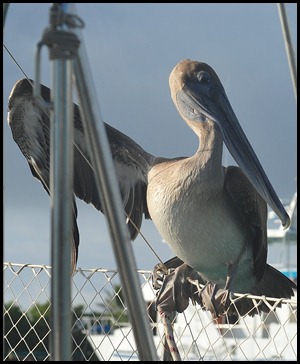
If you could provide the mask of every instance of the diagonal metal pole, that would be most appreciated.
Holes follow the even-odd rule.
[[[289,64],[290,70],[296,101],[297,103],[297,71],[295,57],[293,49],[287,17],[284,3],[278,3],[278,8],[282,29],[285,45],[288,60]]]
[[[125,295],[126,301],[140,360],[145,361],[157,361],[157,353],[155,348],[148,317],[137,273],[136,263],[134,257],[127,227],[125,223],[124,213],[118,184],[111,154],[108,142],[105,128],[100,116],[100,112],[86,53],[83,40],[80,32],[76,31],[77,36],[80,40],[80,46],[74,64],[74,73],[81,106],[81,112],[83,119],[85,131],[87,135],[99,193],[104,203],[104,209],[107,217],[114,250]]]

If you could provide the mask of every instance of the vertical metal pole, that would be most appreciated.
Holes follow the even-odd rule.
[[[71,361],[71,254],[72,220],[73,174],[73,114],[72,91],[72,60],[67,59],[60,55],[52,55],[52,85],[51,100],[53,104],[53,112],[51,112],[51,162],[50,183],[51,205],[51,232],[52,248],[51,252],[52,272],[51,287],[52,319],[50,343],[51,347],[51,361]],[[62,11],[66,11],[65,4],[60,4]]]
[[[71,251],[70,246],[72,230],[72,202],[73,180],[73,112],[71,85],[72,77],[72,66],[70,60],[53,60],[53,71],[52,88],[54,91],[51,97],[54,106],[54,110],[51,114],[51,169],[50,180],[51,202],[51,232],[52,248],[51,255],[52,267],[51,294],[52,310],[51,351],[53,361],[71,361]]]
[[[3,35],[4,33],[6,16],[8,11],[9,3],[3,3]],[[3,346],[2,344],[3,353],[5,353],[5,340],[3,340]],[[3,321],[3,331],[6,332],[5,322],[5,318]],[[4,135],[4,124],[3,122],[2,129],[2,135]],[[2,249],[3,257],[4,255],[4,241],[3,244]],[[3,308],[4,306],[4,296],[3,294],[2,304],[3,302]],[[4,119],[4,107],[3,109],[3,121]],[[4,182],[3,184],[3,190],[4,188]],[[4,276],[3,278],[3,284],[4,282]],[[4,102],[4,97],[3,99],[3,104]],[[4,79],[3,82],[4,84]],[[3,40],[4,42],[4,39]],[[4,284],[3,285],[4,287]]]
[[[126,301],[140,360],[143,361],[157,361],[157,353],[154,345],[153,336],[150,329],[149,319],[146,310],[137,273],[136,263],[134,257],[127,227],[125,224],[124,212],[113,162],[108,143],[106,132],[101,116],[86,53],[81,34],[77,30],[76,33],[80,41],[80,45],[77,56],[74,60],[74,71],[80,102],[85,131],[87,135],[93,164],[99,192],[103,201],[106,217],[107,215],[114,250],[125,295]]]

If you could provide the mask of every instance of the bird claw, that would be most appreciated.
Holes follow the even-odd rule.
[[[207,311],[210,311],[214,319],[218,318],[220,316],[224,315],[228,309],[231,303],[230,298],[231,294],[230,290],[217,288],[215,284],[208,282],[205,286],[200,292],[202,304]]]
[[[164,277],[168,275],[169,271],[166,265],[162,263],[159,263],[155,265],[155,266],[152,273],[152,285],[155,290],[161,289],[163,283]]]
[[[182,264],[178,267],[169,269],[163,264],[159,263],[154,268],[152,277],[154,289],[158,289],[156,301],[157,310],[159,307],[165,311],[176,311],[180,313],[186,309],[189,303],[189,297],[194,302],[200,303],[196,294],[195,296],[196,291],[195,287],[190,282],[191,279],[198,280],[202,283],[203,281],[199,273],[186,264]]]
[[[184,311],[188,306],[190,298],[194,304],[197,303],[202,306],[203,309],[210,311],[214,319],[226,313],[231,303],[231,291],[228,289],[221,289],[216,285],[210,282],[206,282],[199,273],[186,264],[182,264],[175,268],[168,268],[164,263],[159,263],[154,268],[152,276],[153,284],[154,289],[158,290],[156,300],[156,306],[164,311],[176,311],[180,313]]]

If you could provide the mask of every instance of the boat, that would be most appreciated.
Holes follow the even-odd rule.
[[[268,214],[268,229],[267,229],[269,249],[268,256],[270,264],[279,270],[291,279],[295,281],[297,280],[297,190],[293,196],[290,202],[286,203],[285,207],[291,219],[291,223],[288,229],[284,230],[282,227],[280,222],[275,213],[271,210]]]

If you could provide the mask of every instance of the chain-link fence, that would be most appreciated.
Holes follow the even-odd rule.
[[[271,307],[270,313],[252,317],[241,317],[234,321],[226,316],[214,321],[209,313],[191,304],[185,312],[177,315],[174,321],[174,338],[182,360],[297,360],[297,309],[296,300],[270,300],[264,297],[250,299],[261,299]],[[78,268],[73,278],[72,293],[72,361],[105,361],[114,360],[119,361],[138,360],[138,355],[117,271],[105,269],[82,269]],[[4,361],[50,360],[49,346],[50,318],[51,313],[50,296],[51,267],[39,265],[4,263]],[[160,360],[164,351],[164,331],[162,323],[155,309],[154,301],[155,293],[152,287],[151,272],[138,270],[139,275],[155,343]],[[281,308],[276,307],[281,303]]]

